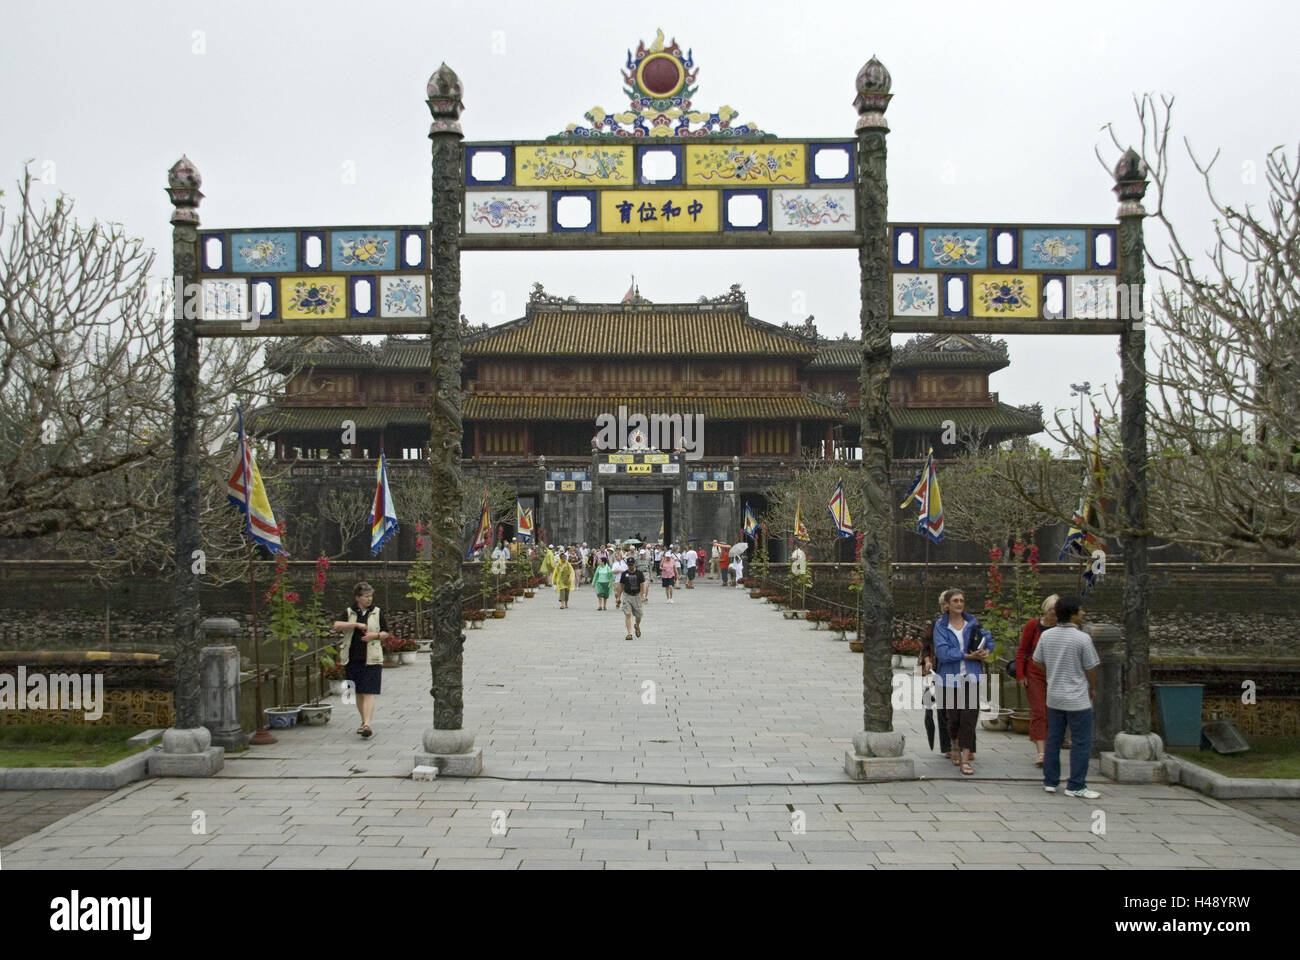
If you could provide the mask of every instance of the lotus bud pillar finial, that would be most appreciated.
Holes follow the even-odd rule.
[[[183,155],[168,172],[168,186],[166,190],[175,209],[171,222],[175,224],[180,223],[192,223],[197,225],[199,218],[197,209],[203,196],[200,190],[202,179],[197,169],[187,156]]]
[[[860,130],[873,127],[888,128],[884,115],[892,96],[890,92],[892,80],[888,71],[874,55],[862,68],[856,78],[856,87],[857,95],[853,103],[860,115],[856,129]]]

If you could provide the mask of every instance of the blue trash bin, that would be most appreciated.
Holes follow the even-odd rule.
[[[1199,748],[1201,743],[1202,715],[1204,684],[1187,684],[1161,683],[1152,685],[1155,692],[1162,733],[1166,745]]]

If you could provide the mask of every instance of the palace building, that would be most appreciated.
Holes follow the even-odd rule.
[[[806,457],[857,461],[860,345],[855,339],[823,340],[812,323],[775,325],[752,317],[741,290],[693,303],[653,304],[634,293],[619,304],[586,304],[549,295],[537,284],[522,317],[501,326],[462,329],[462,450],[466,477],[491,477],[513,487],[524,506],[533,506],[536,525],[550,542],[599,542],[630,537],[701,542],[737,538],[744,501],[761,513],[769,486],[789,479]],[[269,362],[291,376],[278,400],[250,417],[251,429],[274,442],[277,460],[288,461],[290,477],[310,485],[334,478],[373,484],[374,461],[384,449],[395,486],[410,470],[424,469],[431,385],[427,339],[390,338],[375,346],[343,337],[303,337],[286,345]],[[922,336],[895,351],[891,399],[895,428],[895,458],[923,458],[929,445],[942,457],[941,433],[954,425],[961,444],[984,446],[1042,430],[1041,410],[1004,405],[988,389],[989,374],[1009,365],[1005,343],[969,335]],[[352,444],[341,444],[350,423]]]

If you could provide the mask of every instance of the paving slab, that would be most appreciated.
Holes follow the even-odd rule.
[[[0,792],[0,838],[4,869],[127,869],[157,866],[184,869],[951,869],[959,867],[1034,869],[1294,869],[1300,865],[1300,800],[1220,801],[1175,785],[1092,782],[1104,796],[1087,802],[1044,794],[1026,737],[979,730],[974,779],[926,747],[920,712],[894,713],[922,780],[873,784],[850,781],[842,760],[861,721],[861,659],[839,642],[715,582],[679,594],[677,604],[651,603],[640,643],[624,643],[621,622],[585,607],[584,586],[567,612],[544,596],[516,605],[507,618],[470,634],[465,653],[466,725],[483,749],[484,776],[463,780],[411,781],[411,763],[431,714],[426,668],[386,669],[371,741],[357,739],[348,707],[330,725],[285,730],[278,743],[229,758],[218,776],[203,781],[154,778],[108,793]],[[1097,809],[1107,814],[1105,836],[1091,833]],[[197,810],[207,819],[205,835],[190,830]],[[646,680],[655,682],[653,703],[642,702]],[[744,622],[744,632],[716,627]]]

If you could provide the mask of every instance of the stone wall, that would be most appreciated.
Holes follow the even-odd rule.
[[[150,728],[168,728],[174,719],[173,697],[176,681],[175,663],[150,654],[125,654],[108,657],[80,652],[9,651],[0,651],[0,688],[12,693],[16,689],[20,678],[29,683],[35,673],[43,674],[48,686],[57,675],[78,675],[84,679],[103,675],[103,713],[96,719],[87,719],[84,706],[77,709],[19,708],[3,699],[0,703],[0,725],[34,724],[85,725],[126,725]]]

